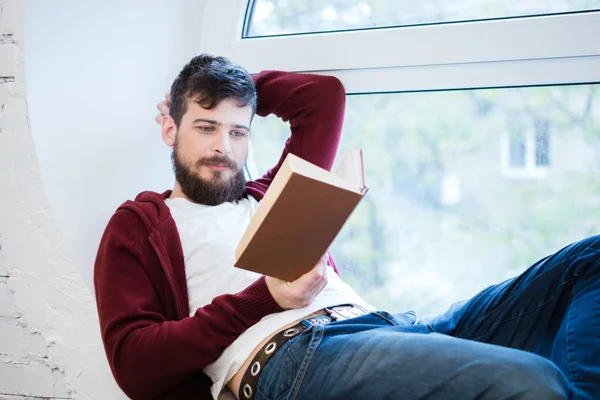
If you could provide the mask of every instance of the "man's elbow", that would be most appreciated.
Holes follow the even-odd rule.
[[[322,82],[320,83],[325,91],[329,94],[328,95],[345,102],[346,94],[345,88],[343,84],[340,79],[334,76],[322,76]]]
[[[341,81],[336,77],[332,76],[320,75],[315,82],[315,88],[318,93],[315,93],[315,99],[318,99],[319,107],[320,112],[334,118],[337,114],[342,119],[345,110],[346,100],[346,91]]]
[[[113,368],[113,375],[120,389],[126,394],[128,398],[135,400],[140,399],[148,399],[156,397],[156,393],[151,390],[153,385],[148,380],[144,385],[143,379],[140,379],[139,372],[135,367],[128,370],[124,368]]]
[[[160,393],[166,389],[159,387],[161,384],[144,372],[149,367],[131,362],[120,362],[113,359],[110,363],[112,373],[118,386],[129,398],[134,400],[143,399],[152,399],[159,398]]]

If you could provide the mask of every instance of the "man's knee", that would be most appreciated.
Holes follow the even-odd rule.
[[[600,235],[594,235],[573,243],[565,247],[564,250],[567,250],[571,257],[575,255],[598,255],[600,252]]]
[[[600,235],[597,235],[586,238],[567,247],[567,251],[563,256],[570,262],[564,263],[566,268],[572,268],[572,273],[580,276],[584,278],[593,276],[597,276],[600,271]]]
[[[493,385],[500,396],[499,398],[538,399],[565,399],[569,397],[569,384],[560,370],[550,361],[538,356],[532,354],[528,356],[517,357],[511,360],[502,360],[487,362],[487,368],[494,377]]]
[[[586,278],[596,276],[600,270],[600,235],[595,235],[570,244],[551,255],[539,261],[539,268],[546,270],[551,269],[561,274],[566,278],[571,278],[574,276],[581,278]]]

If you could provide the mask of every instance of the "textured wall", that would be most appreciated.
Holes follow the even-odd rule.
[[[170,151],[160,140],[160,129],[154,122],[155,106],[183,64],[198,52],[199,28],[205,3],[194,0],[98,0],[94,1],[0,0],[0,399],[49,398],[97,399],[108,400],[125,398],[114,382],[109,370],[101,343],[94,300],[90,291],[93,260],[101,232],[116,206],[142,190],[164,190],[171,186]]]
[[[48,398],[107,399],[124,398],[113,382],[101,345],[94,301],[88,289],[62,247],[62,241],[48,204],[40,176],[28,120],[25,93],[23,29],[26,3],[21,0],[0,0],[0,399]]]

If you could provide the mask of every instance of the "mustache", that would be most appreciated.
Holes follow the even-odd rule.
[[[197,167],[205,165],[224,165],[230,169],[237,170],[238,166],[236,162],[225,156],[214,156],[210,157],[207,157],[200,159],[196,162]]]

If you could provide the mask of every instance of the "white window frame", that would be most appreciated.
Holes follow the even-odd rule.
[[[476,88],[482,88],[600,82],[600,39],[600,11],[581,13],[405,27],[251,38],[242,38],[244,20],[248,4],[247,0],[205,1],[203,14],[200,19],[202,35],[199,39],[199,51],[228,57],[255,73],[268,69],[318,73],[338,76],[349,94]]]

